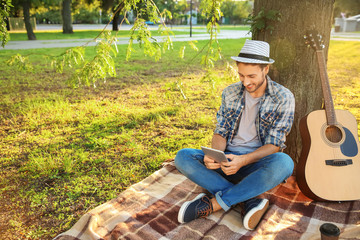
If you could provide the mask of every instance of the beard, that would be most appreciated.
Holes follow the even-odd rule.
[[[246,89],[249,93],[252,93],[257,91],[265,82],[266,78],[264,72],[262,74],[262,82],[259,82],[261,83],[255,85],[254,89],[250,90]]]

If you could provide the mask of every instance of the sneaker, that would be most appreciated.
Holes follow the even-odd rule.
[[[248,230],[254,230],[260,221],[262,217],[266,211],[269,205],[269,201],[266,199],[260,199],[254,198],[244,202],[244,209],[243,226]]]
[[[191,201],[184,202],[179,211],[178,216],[178,222],[180,223],[184,223],[189,222],[198,218],[204,218],[211,214],[213,211],[213,207],[210,198],[204,193],[200,193],[196,198]]]

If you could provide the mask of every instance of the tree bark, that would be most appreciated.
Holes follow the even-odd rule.
[[[118,31],[119,29],[119,23],[120,15],[120,11],[117,11],[118,8],[113,8],[114,18],[113,16],[112,25],[112,30],[114,31]]]
[[[28,39],[29,40],[36,40],[36,37],[33,31],[33,29],[30,22],[30,14],[31,0],[27,0],[23,1],[23,8],[24,20],[27,33]]]
[[[62,11],[63,29],[63,33],[66,34],[72,34],[73,32],[72,22],[71,13],[71,0],[63,0],[62,5]]]
[[[124,6],[124,2],[119,3],[121,4],[116,4],[115,8],[114,6],[113,8],[113,12],[114,16],[112,20],[113,22],[112,29],[113,31],[117,31],[119,30],[120,18],[120,13],[122,10]]]
[[[294,124],[290,133],[287,138],[287,148],[284,150],[297,162],[300,155],[302,146],[301,141],[301,136],[299,130],[299,123],[300,119],[310,112],[322,108],[322,92],[320,78],[315,54],[313,49],[305,47],[304,41],[304,36],[307,30],[317,30],[323,37],[325,45],[324,53],[326,59],[330,38],[332,13],[334,0],[287,0],[285,4],[284,1],[272,0],[255,0],[254,5],[254,13],[255,17],[263,8],[265,11],[274,10],[281,12],[281,22],[272,21],[267,23],[274,27],[271,34],[269,30],[255,33],[252,37],[255,40],[262,40],[270,43],[271,56],[275,61],[270,71],[269,76],[275,81],[283,85],[292,91],[295,97],[296,105]]]

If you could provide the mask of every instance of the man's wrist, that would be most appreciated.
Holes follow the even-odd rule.
[[[248,165],[250,160],[249,155],[250,154],[246,154],[242,155],[238,155],[237,157],[239,162],[241,162],[243,166]]]

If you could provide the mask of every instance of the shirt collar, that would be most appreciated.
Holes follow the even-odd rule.
[[[278,102],[278,98],[274,84],[274,82],[267,74],[266,78],[267,76],[267,86],[265,90],[265,94],[262,96],[264,97],[263,100],[265,97],[269,97],[271,98],[273,102]]]

